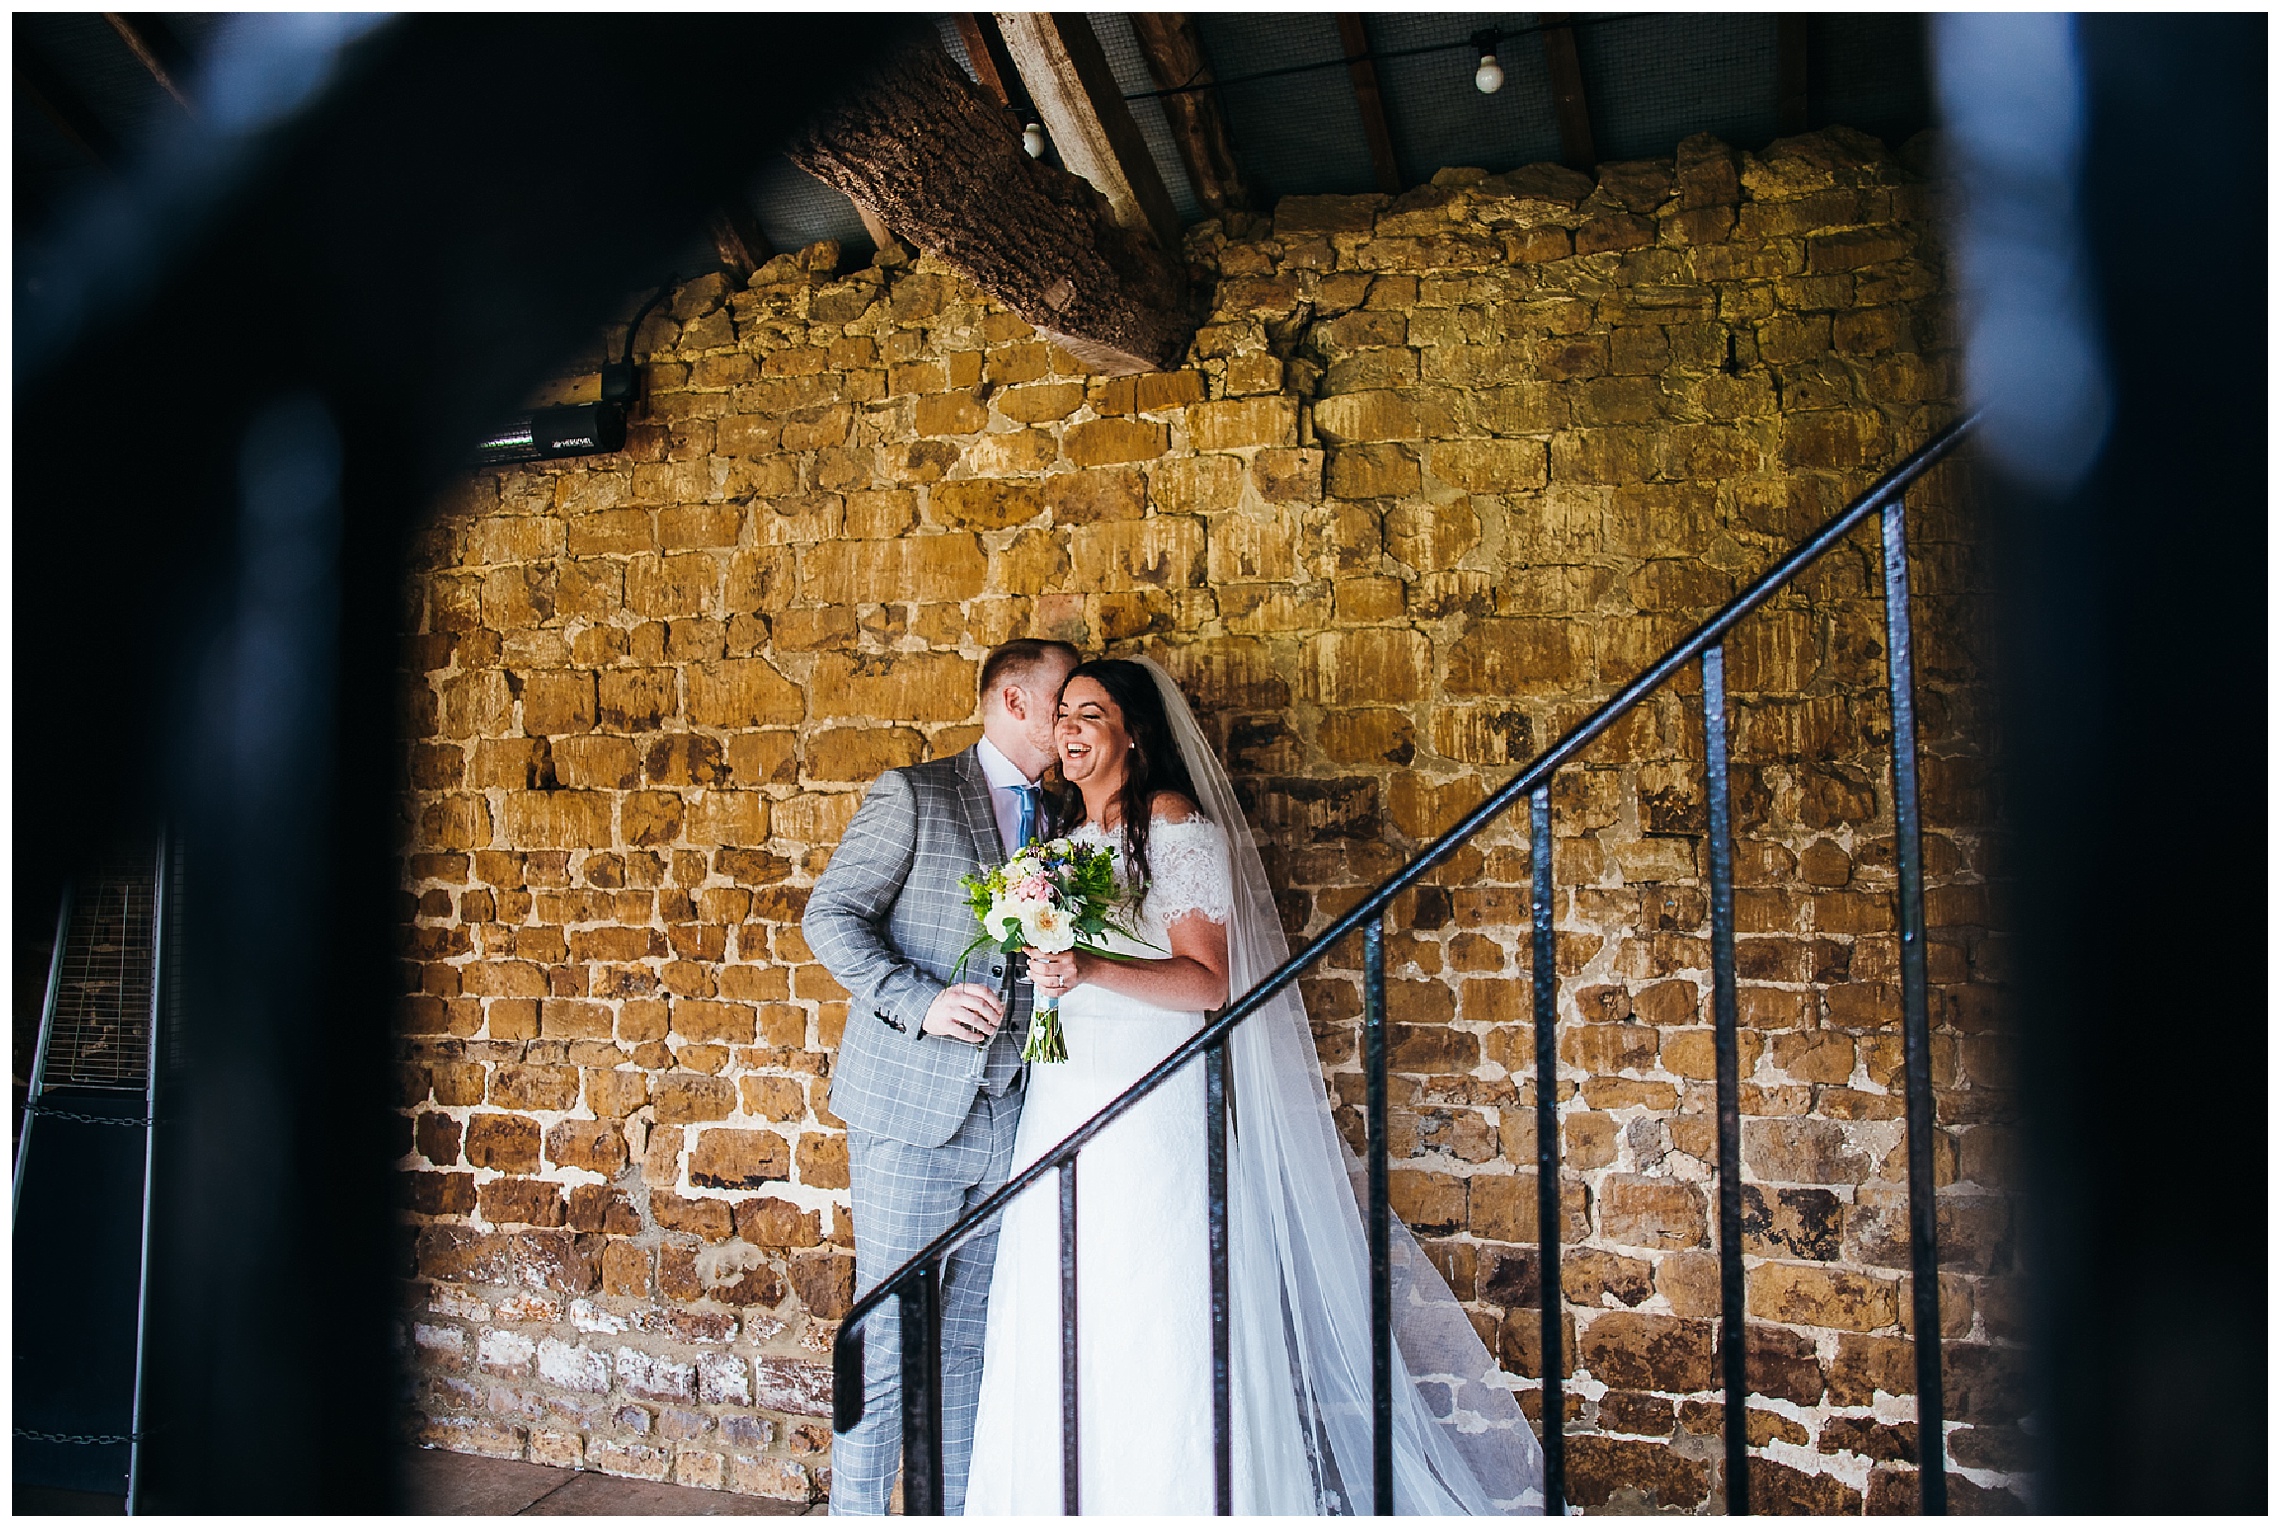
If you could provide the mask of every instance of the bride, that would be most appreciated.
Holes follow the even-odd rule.
[[[1152,661],[1098,660],[1077,667],[1061,689],[1055,738],[1062,789],[1052,830],[1111,848],[1133,903],[1127,921],[1141,943],[1111,937],[1122,962],[1077,952],[1029,957],[1038,992],[1059,995],[1069,1060],[1030,1067],[1014,1169],[1044,1154],[1289,955],[1264,872],[1231,786],[1172,678]],[[1303,1005],[1292,989],[1238,1024],[1228,1040],[1232,1506],[1238,1514],[1367,1513],[1372,1493],[1368,1263],[1354,1159],[1336,1133]],[[1209,1514],[1214,1508],[1203,1069],[1189,1066],[1098,1135],[1078,1156],[1079,1495],[1086,1513]],[[1540,1512],[1539,1445],[1461,1308],[1398,1220],[1393,1228],[1395,1504],[1403,1514]],[[1044,1182],[1004,1212],[988,1309],[984,1364],[965,1508],[969,1514],[1059,1514],[1063,1509],[1059,1196]]]

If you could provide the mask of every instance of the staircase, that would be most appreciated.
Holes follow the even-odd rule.
[[[13,1478],[16,1483],[131,1499],[139,1454],[143,1293],[147,1263],[148,1181],[166,878],[158,852],[87,874],[65,892],[48,979],[39,1042],[17,1145],[13,1182],[14,1365]]]
[[[853,1303],[835,1339],[835,1427],[843,1433],[862,1419],[863,1320],[890,1298],[901,1300],[904,1509],[938,1515],[943,1499],[940,1402],[939,1297],[947,1254],[1046,1174],[1059,1174],[1064,1308],[1073,1311],[1076,1155],[1092,1137],[1188,1064],[1206,1067],[1206,1157],[1210,1192],[1217,1512],[1229,1514],[1225,1039],[1231,1030],[1358,930],[1363,940],[1368,1202],[1375,1390],[1375,1514],[1392,1515],[1390,1231],[1387,1148],[1387,1052],[1383,920],[1389,905],[1479,832],[1525,800],[1530,828],[1535,1077],[1556,1077],[1558,1029],[1551,804],[1554,774],[1687,665],[1698,665],[1703,692],[1717,1115],[1725,1497],[1729,1513],[1748,1512],[1741,1160],[1732,829],[1723,641],[1737,624],[1872,517],[1878,520],[1886,612],[1896,826],[1911,1264],[1919,1439],[1944,1438],[1924,908],[1905,499],[1909,488],[1958,448],[1976,423],[1975,414],[1947,426],[1259,984],[1232,1002],[1132,1087]],[[1535,1087],[1542,1335],[1546,1512],[1561,1513],[1566,1504],[1561,1353],[1559,1136],[1555,1086]],[[1945,1449],[1931,1448],[1920,1458],[1921,1511],[1944,1515],[1947,1503]],[[1076,1334],[1073,1317],[1063,1325],[1064,1372],[1073,1372]],[[1064,1458],[1074,1459],[1073,1416],[1064,1408]]]

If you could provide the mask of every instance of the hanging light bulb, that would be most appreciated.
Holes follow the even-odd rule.
[[[1024,149],[1033,158],[1041,158],[1044,154],[1047,143],[1046,135],[1040,123],[1031,122],[1024,128],[1022,138]]]
[[[1493,94],[1500,90],[1505,82],[1505,73],[1496,56],[1496,49],[1503,35],[1495,29],[1485,29],[1473,34],[1469,41],[1481,57],[1474,79],[1477,90],[1484,95]]]

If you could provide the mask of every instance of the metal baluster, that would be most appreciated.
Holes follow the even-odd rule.
[[[943,1266],[937,1261],[922,1265],[910,1275],[901,1294],[900,1328],[902,1353],[903,1509],[908,1516],[941,1516],[944,1511],[944,1472],[942,1441],[940,1290]]]
[[[1903,502],[1881,512],[1893,735],[1893,772],[1900,911],[1905,1078],[1921,1503],[1923,1514],[1944,1515],[1947,1505],[1944,1400],[1942,1392],[1935,1180],[1933,1146],[1936,1118],[1930,1078],[1928,1000],[1910,601]]]
[[[1364,1008],[1366,1037],[1371,1337],[1373,1448],[1373,1513],[1387,1516],[1394,1515],[1392,1452],[1392,1359],[1390,1269],[1390,1207],[1387,1140],[1387,1052],[1383,931],[1381,916],[1364,924]]]
[[[152,1250],[162,1021],[168,974],[173,955],[168,946],[168,907],[171,840],[162,833],[156,853],[152,895],[151,983],[146,1050],[143,1195],[138,1280],[135,1368],[126,1515],[143,1515],[143,1476],[148,1367],[148,1337],[152,1299]]]
[[[1532,893],[1532,972],[1535,1066],[1545,1490],[1545,1513],[1560,1516],[1565,1510],[1564,1404],[1562,1322],[1564,1303],[1560,1279],[1560,1214],[1556,1036],[1558,983],[1553,916],[1553,857],[1549,786],[1538,786],[1530,795]]]
[[[1081,1516],[1079,1431],[1079,1387],[1077,1208],[1077,1159],[1073,1156],[1059,1165],[1060,1219],[1061,1335],[1061,1417],[1065,1515]]]
[[[833,1430],[843,1436],[859,1425],[865,1413],[864,1376],[865,1342],[864,1333],[859,1324],[842,1330],[833,1345],[834,1388],[833,1395]]]
[[[1746,1426],[1747,1388],[1741,1220],[1742,1186],[1739,1103],[1738,1008],[1735,980],[1735,923],[1726,695],[1722,645],[1708,647],[1701,657],[1708,799],[1712,975],[1719,1155],[1720,1344],[1725,1392],[1724,1434],[1726,1507],[1730,1515],[1749,1514],[1749,1462]]]
[[[1215,1515],[1232,1515],[1231,1420],[1231,1360],[1229,1276],[1228,1265],[1226,1052],[1223,1040],[1204,1051],[1207,1119],[1206,1143],[1209,1221],[1210,1286],[1213,1361],[1212,1388],[1214,1495]]]
[[[54,1028],[75,894],[73,883],[67,880],[61,897],[33,1065],[27,1095],[27,1104],[37,1104],[45,1090],[46,1066]],[[11,1223],[20,1200],[29,1147],[37,1114],[27,1107],[19,1125],[13,1169]]]

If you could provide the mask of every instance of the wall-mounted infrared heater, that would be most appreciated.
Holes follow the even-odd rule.
[[[477,443],[477,461],[483,465],[617,452],[623,449],[626,437],[626,405],[621,401],[606,399],[594,402],[542,408],[514,419],[507,427]]]
[[[615,453],[625,448],[628,413],[638,392],[638,377],[632,358],[634,337],[643,319],[673,289],[670,277],[628,323],[622,358],[603,363],[599,400],[540,408],[518,416],[477,444],[474,452],[477,465],[495,465],[527,461]]]

